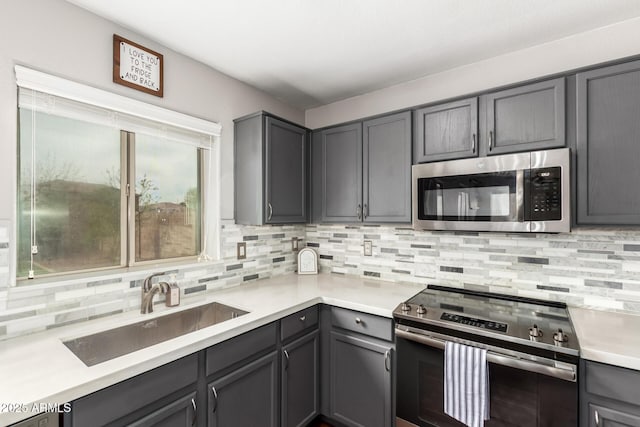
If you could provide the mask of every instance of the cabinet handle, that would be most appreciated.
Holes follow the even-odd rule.
[[[596,427],[599,427],[600,425],[599,414],[597,410],[596,409],[594,413],[595,423]]]
[[[272,206],[270,202],[268,202],[268,206],[269,212],[267,220],[271,220],[273,212],[273,210]]]
[[[360,220],[362,219],[362,208],[360,204],[358,204],[356,209],[357,219]]]
[[[302,316],[298,319],[302,322],[304,322],[306,319],[306,315]]]
[[[213,393],[214,400],[213,404],[212,413],[215,413],[217,409],[218,399],[218,395],[216,390],[214,386],[212,386],[211,389]]]
[[[384,358],[384,363],[385,369],[388,373],[390,370],[390,350],[387,350],[385,353]]]
[[[289,365],[289,355],[287,350],[283,350],[283,353],[285,357],[286,361],[284,369],[287,370]]]
[[[493,147],[493,131],[489,131],[489,151],[492,151]]]
[[[192,398],[191,401],[193,409],[193,417],[192,421],[191,426],[194,426],[196,422],[197,416],[197,407],[194,398]]]
[[[362,322],[362,320],[358,317],[355,318],[355,323],[357,324],[361,324]]]
[[[363,213],[363,217],[366,219],[368,215],[368,205],[366,204],[364,204]]]
[[[472,153],[475,153],[476,151],[476,135],[474,132],[472,135]]]

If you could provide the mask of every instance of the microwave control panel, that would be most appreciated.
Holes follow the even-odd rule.
[[[534,169],[525,171],[525,220],[533,221],[562,220],[562,209],[561,202],[562,198],[561,189],[561,167],[551,167]]]

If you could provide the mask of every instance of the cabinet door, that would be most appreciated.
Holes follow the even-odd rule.
[[[292,223],[305,223],[307,219],[307,158],[308,146],[306,129],[301,128],[272,117],[266,117],[265,166],[265,191],[264,222],[269,224]]]
[[[208,426],[213,427],[242,426],[254,426],[277,427],[278,421],[277,351],[270,354],[210,383],[208,387]]]
[[[640,416],[625,412],[589,403],[589,416],[588,427],[640,427]]]
[[[414,112],[414,119],[416,127],[414,146],[414,163],[420,163],[478,156],[478,99],[475,97],[420,109]]]
[[[283,347],[282,368],[282,412],[282,427],[299,426],[305,426],[318,415],[319,397],[319,333],[317,330]]]
[[[321,168],[322,198],[321,202],[322,210],[322,222],[352,222],[361,221],[362,217],[362,128],[361,123],[355,123],[325,130],[321,132],[322,163]]]
[[[565,83],[564,78],[560,78],[506,90],[489,94],[484,97],[486,107],[487,133],[486,138],[487,149],[486,154],[490,155],[522,151],[540,150],[565,146]]]
[[[576,74],[577,92],[577,224],[640,224],[640,193],[635,188],[640,179],[640,170],[638,166],[640,157],[640,69],[640,61],[629,63]]]
[[[333,418],[348,426],[372,427],[394,426],[393,419],[391,364],[391,347],[378,344],[358,337],[345,335],[337,332],[331,332],[330,414]]]
[[[153,412],[138,421],[129,424],[130,427],[191,427],[196,425],[197,418],[196,397],[196,393],[194,392]]]
[[[410,111],[366,121],[363,125],[363,218],[365,222],[411,222],[411,162],[412,156],[411,115]]]

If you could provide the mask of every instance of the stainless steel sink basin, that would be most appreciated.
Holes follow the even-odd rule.
[[[63,342],[74,354],[88,366],[91,366],[194,331],[246,314],[248,312],[215,302],[208,304],[169,314],[152,319],[69,340]]]

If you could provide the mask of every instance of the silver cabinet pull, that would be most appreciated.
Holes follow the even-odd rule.
[[[385,369],[388,373],[390,370],[390,350],[387,350],[385,353],[384,358],[384,363]]]
[[[366,219],[368,215],[368,205],[366,204],[364,204],[363,213],[363,217]]]
[[[285,357],[286,361],[284,369],[287,370],[289,365],[289,354],[287,350],[283,350],[283,353]]]
[[[194,398],[192,398],[191,401],[193,409],[193,417],[192,421],[191,426],[194,426],[196,422],[197,416],[197,407]]]
[[[268,202],[268,206],[269,212],[267,220],[271,220],[273,212],[273,210],[272,206],[270,202]]]
[[[489,151],[492,151],[493,147],[493,131],[489,131]]]
[[[302,316],[298,319],[302,322],[304,322],[306,319],[306,315]]]
[[[356,209],[357,219],[360,220],[362,219],[362,208],[360,204],[358,204]]]
[[[362,320],[358,317],[355,318],[355,323],[357,324],[361,324],[362,322]]]
[[[213,404],[212,413],[215,413],[217,409],[218,399],[218,395],[216,390],[214,386],[212,386],[211,389],[213,393],[214,400]]]
[[[476,135],[474,132],[472,135],[472,153],[475,153],[476,151]]]
[[[595,423],[596,427],[599,427],[600,425],[599,414],[597,410],[596,409],[594,413]]]

